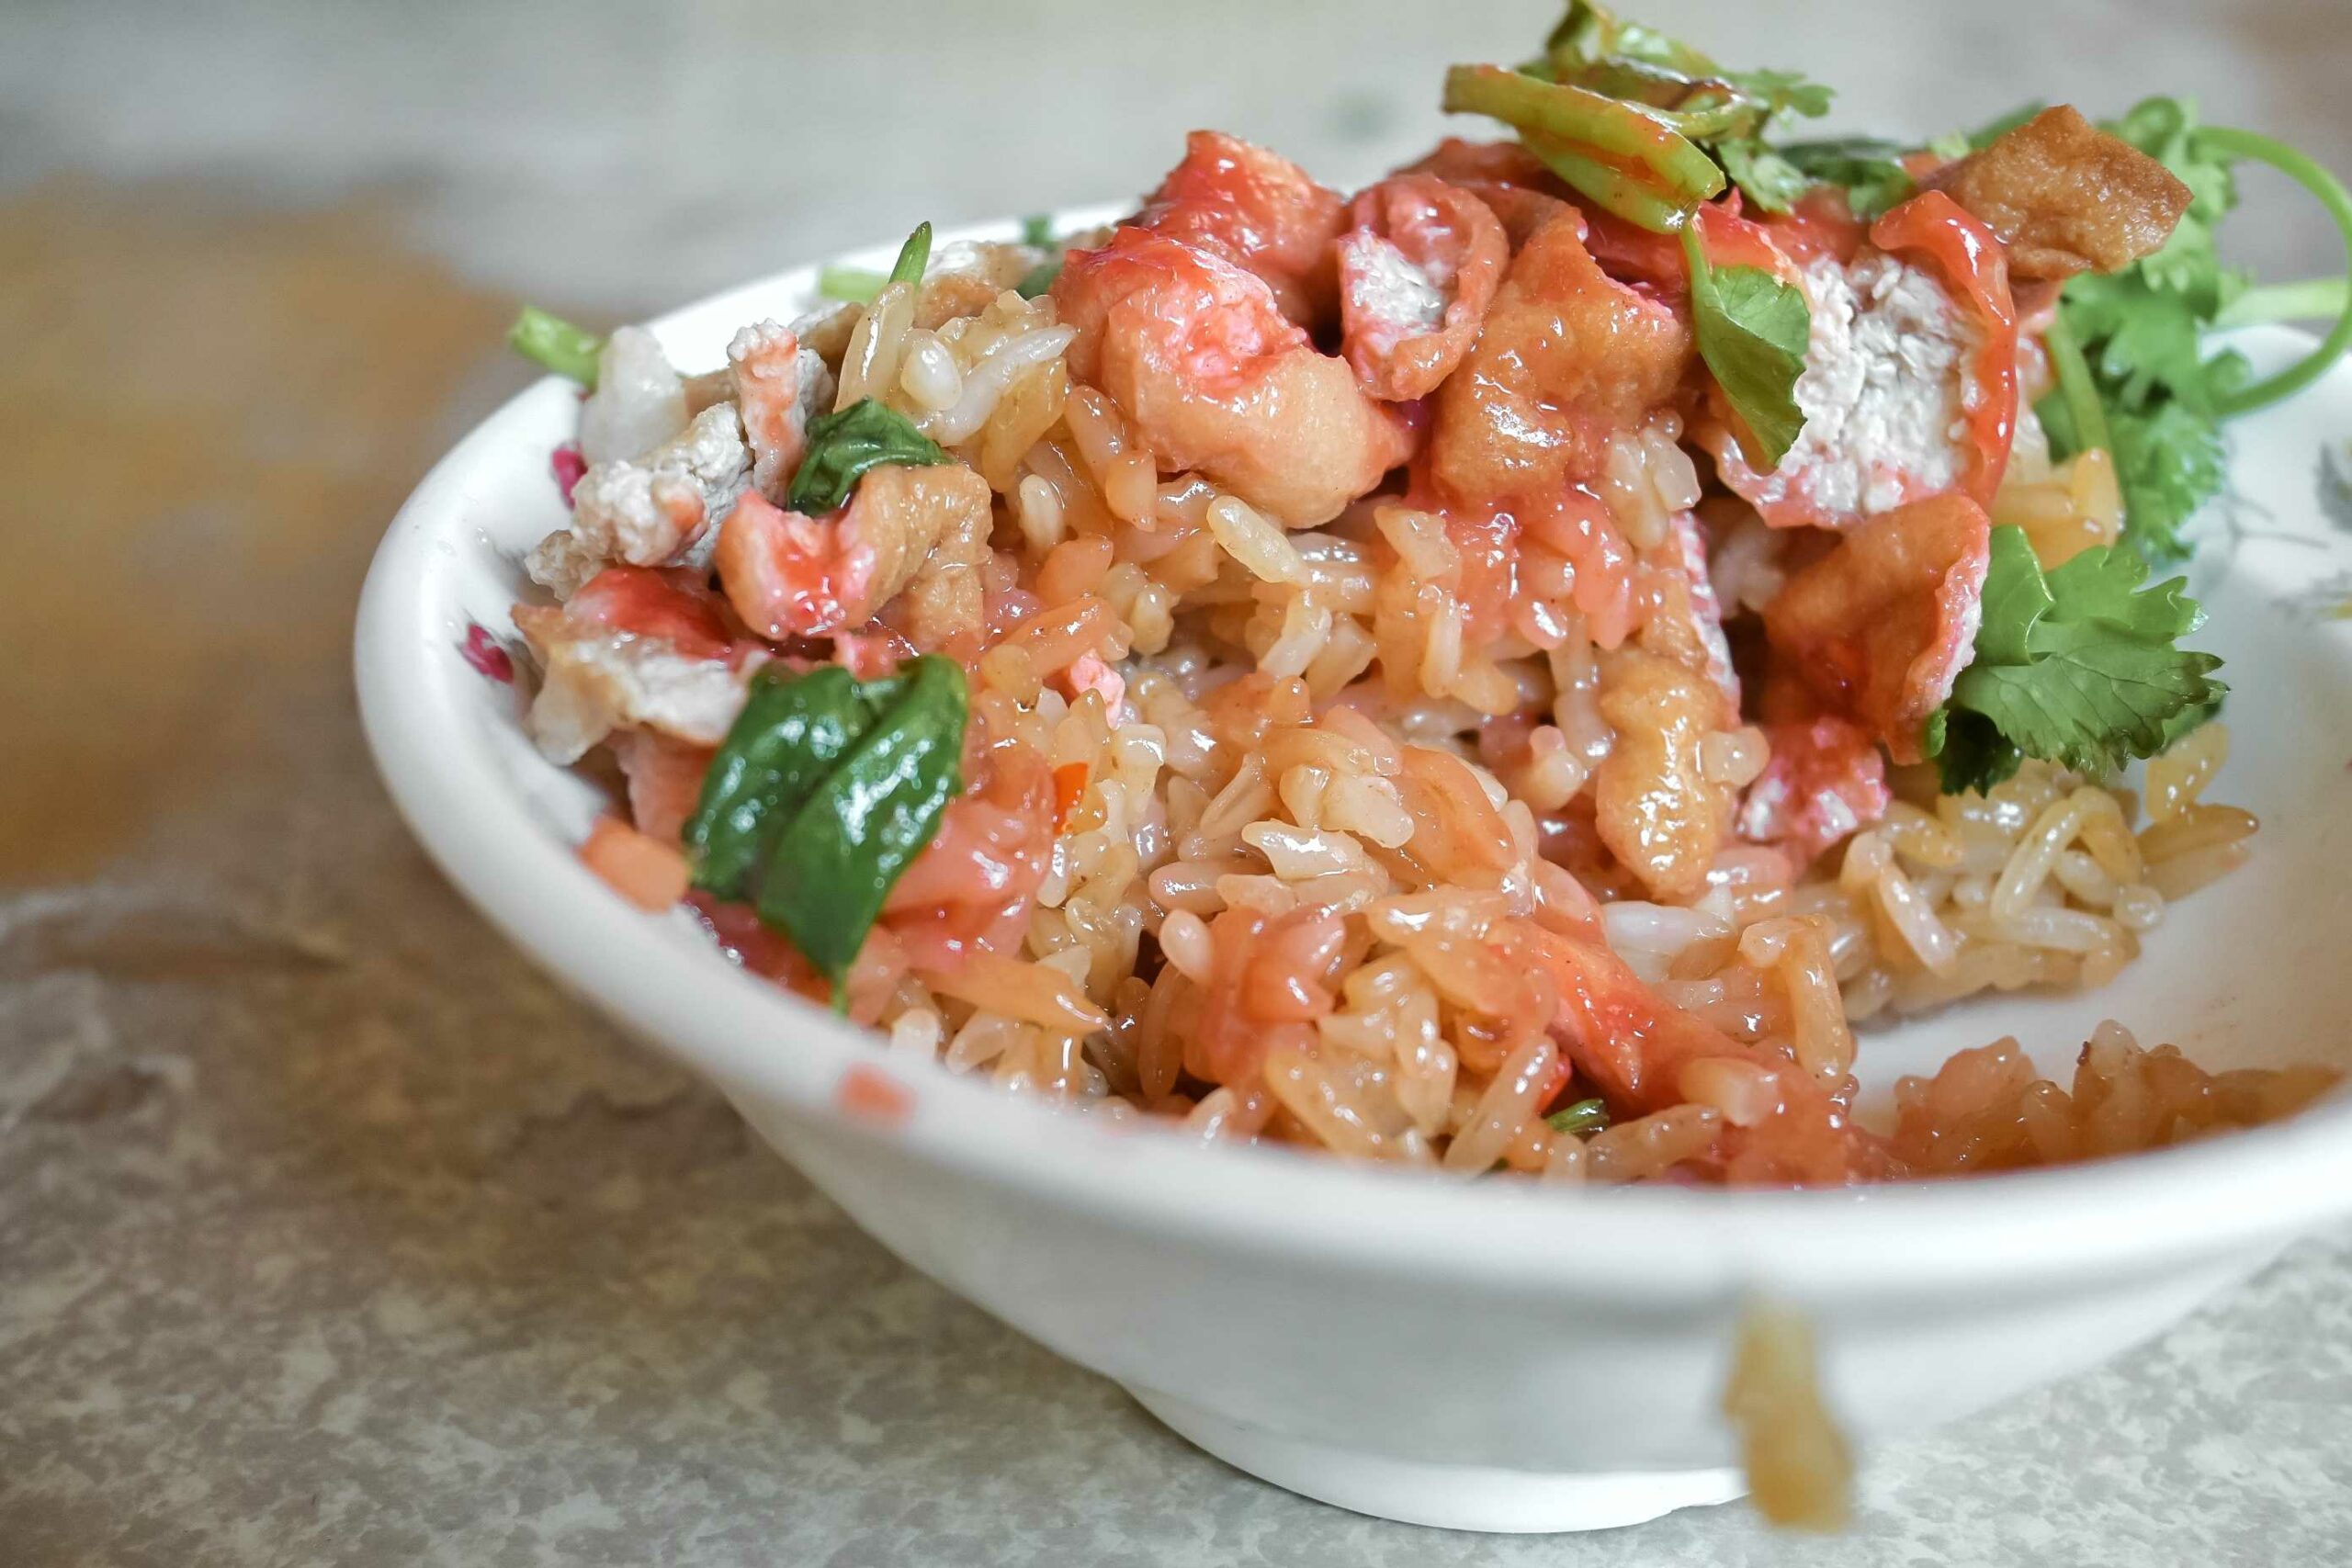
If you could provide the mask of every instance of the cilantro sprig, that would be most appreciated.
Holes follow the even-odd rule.
[[[2301,390],[2352,347],[2352,304],[2340,276],[2256,289],[2243,273],[2222,265],[2215,242],[2217,227],[2237,203],[2235,166],[2249,159],[2274,167],[2312,193],[2335,218],[2352,252],[2352,198],[2335,178],[2304,153],[2256,132],[2199,125],[2193,103],[2156,96],[2102,127],[2161,162],[2189,187],[2193,199],[2164,247],[2114,275],[2082,275],[2065,284],[2055,324],[2046,338],[2055,384],[2036,408],[2057,458],[2101,446],[2114,458],[2125,514],[2124,542],[2154,564],[2186,555],[2181,527],[2223,485],[2222,423]],[[2277,375],[2253,383],[2245,359],[2233,350],[2207,355],[2202,338],[2215,327],[2314,316],[2333,316],[2334,327],[2312,351]]]
[[[2041,758],[2090,775],[2118,772],[2128,759],[2150,757],[2217,710],[2227,687],[2212,676],[2220,659],[2175,646],[2202,624],[2203,613],[2178,578],[2143,588],[2149,567],[2135,552],[2117,546],[2088,548],[2045,575],[2022,529],[2007,526],[1993,529],[1982,617],[1972,660],[1928,726],[1927,750],[1939,758],[1945,794],[1987,789],[2015,773],[2024,757]]]

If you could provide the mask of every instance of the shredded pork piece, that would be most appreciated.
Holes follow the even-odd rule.
[[[526,558],[530,577],[562,598],[568,598],[607,565],[707,567],[714,542],[711,520],[723,514],[750,482],[752,460],[734,403],[722,403],[703,410],[676,438],[639,458],[594,464],[574,487],[571,527],[548,536]]]
[[[696,746],[716,746],[741,707],[747,676],[765,657],[760,650],[739,649],[716,596],[685,575],[623,566],[597,573],[563,606],[516,605],[512,618],[541,665],[543,677],[526,717],[526,728],[543,753],[560,764],[574,761],[616,729],[638,726]]]
[[[728,355],[739,418],[753,459],[750,482],[763,494],[779,501],[806,451],[808,421],[831,407],[837,389],[834,377],[817,352],[802,344],[794,332],[771,320],[741,330],[729,345]]]

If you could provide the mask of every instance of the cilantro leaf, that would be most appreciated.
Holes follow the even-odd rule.
[[[2010,664],[2028,662],[2031,656],[2030,637],[2033,629],[2056,604],[2022,529],[2004,527],[1992,530],[1987,571],[1981,599],[1981,614],[1973,662]]]
[[[1871,138],[1848,138],[1789,144],[1778,149],[1779,155],[1812,182],[1838,186],[1846,191],[1849,207],[1857,218],[1871,220],[1915,194],[1917,186],[1903,165],[1904,149],[1897,143]]]
[[[1970,150],[1981,150],[2008,132],[2030,121],[2049,107],[2045,101],[2034,100],[1962,135]]]
[[[2058,623],[2081,626],[2098,622],[2145,642],[2168,643],[2199,629],[2205,619],[2201,607],[2186,594],[2186,579],[2172,578],[2152,588],[2142,588],[2150,568],[2134,552],[2098,548],[2082,551],[2046,575],[2046,592],[2051,602],[2048,614]],[[2038,651],[2046,641],[2044,623],[2038,619],[2027,631],[2025,642]]]
[[[1758,138],[1719,141],[1710,148],[1728,175],[1758,209],[1775,214],[1786,213],[1815,181]]]
[[[1768,118],[1791,113],[1806,118],[1818,118],[1829,113],[1835,91],[1797,73],[1769,69],[1724,73],[1724,79],[1745,94],[1766,104]]]
[[[2191,189],[2191,204],[2163,247],[2114,276],[2079,275],[2064,286],[2057,325],[2047,339],[2064,397],[2054,393],[2038,406],[2054,455],[2063,457],[2097,444],[2110,450],[2124,505],[2126,543],[2151,561],[2173,560],[2186,552],[2179,529],[2222,485],[2220,423],[2248,379],[2247,362],[2233,352],[2206,355],[2202,336],[2245,288],[2244,276],[2220,264],[2214,229],[2237,200],[2231,156],[2201,138],[2194,106],[2186,100],[2154,96],[2102,128],[2162,163]]]
[[[2179,579],[2143,588],[2148,568],[2135,552],[2109,546],[2086,550],[2045,575],[2021,529],[1995,528],[1973,660],[1956,681],[1949,702],[1928,725],[1928,750],[1939,757],[1946,793],[1981,790],[2012,774],[2024,755],[2045,759],[2085,773],[2112,773],[2130,758],[2152,756],[2216,707],[2226,686],[2211,676],[2219,659],[2173,646],[2201,625],[2202,613]]]
[[[2187,708],[2211,701],[2213,684],[2203,678],[2219,660],[2136,643],[2094,627],[2063,627],[2049,634],[2046,649],[2030,664],[1972,666],[1955,683],[1952,704],[1983,715],[2024,754],[2046,759],[2084,773],[2105,774],[2118,771],[2129,758],[2152,756],[2164,746],[2169,722]]]
[[[2224,481],[2224,453],[2220,431],[2214,423],[2177,402],[2165,404],[2148,416],[2115,411],[2109,418],[2114,460],[2129,526],[2126,539],[2154,565],[2176,559],[2188,553],[2178,531],[2204,503],[2221,491]]]
[[[2129,412],[2144,412],[2160,398],[2177,398],[2198,412],[2210,415],[2244,376],[2244,359],[2228,352],[2207,361],[2201,351],[2201,333],[2223,303],[2216,272],[2203,281],[2184,288],[2156,281],[2147,270],[2166,254],[2162,251],[2111,276],[2086,274],[2069,281],[2062,298],[2068,326],[2084,346],[2109,401]]]
[[[1748,266],[1713,267],[1706,258],[1695,222],[1683,227],[1682,245],[1689,263],[1694,329],[1701,355],[1760,450],[1750,457],[1761,469],[1776,467],[1801,432],[1804,418],[1794,394],[1810,339],[1811,312],[1803,291],[1763,269]]]
[[[2197,145],[2194,136],[2199,122],[2194,100],[2154,96],[2139,103],[2119,118],[2102,128],[2160,162],[2191,188],[2192,199],[2187,217],[2210,231],[2237,203],[2235,186],[2228,160]]]
[[[1928,736],[1928,752],[1937,757],[1940,772],[1939,788],[1945,794],[1984,793],[2017,773],[2025,754],[2004,736],[1993,719],[1983,714],[1946,705],[1931,718]]]

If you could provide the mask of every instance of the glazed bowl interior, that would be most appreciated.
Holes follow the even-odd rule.
[[[536,593],[516,562],[564,517],[548,454],[573,433],[576,392],[550,378],[514,399],[443,460],[393,525],[371,570],[358,626],[357,671],[367,731],[395,800],[443,871],[522,948],[635,1032],[708,1076],[742,1104],[783,1105],[894,1152],[1066,1208],[1249,1247],[1397,1258],[1533,1286],[1573,1271],[1582,1289],[1716,1290],[1739,1281],[1811,1291],[1863,1282],[1908,1289],[1996,1266],[2027,1277],[2211,1250],[2288,1232],[2352,1201],[2352,1108],[2339,1097],[2289,1123],[2175,1150],[2059,1171],[1847,1192],[1767,1193],[1657,1189],[1564,1194],[1514,1182],[1456,1183],[1279,1151],[1204,1149],[1163,1130],[1118,1130],[885,1054],[876,1041],[731,966],[685,912],[641,916],[605,891],[571,853],[609,795],[593,781],[543,761],[522,732],[518,693],[478,675],[458,654],[472,624],[510,638],[509,606]],[[2352,430],[2352,369],[2341,366],[2313,391],[2236,427],[2230,532],[2200,555],[2191,580],[2211,615],[2199,643],[2226,657],[2233,755],[2211,796],[2251,807],[2266,823],[2250,866],[2172,909],[2117,984],[2094,993],[1983,998],[1860,1038],[1866,1096],[1883,1103],[1895,1075],[1930,1070],[1951,1051],[2013,1033],[2061,1077],[2096,1021],[2118,1017],[2149,1043],[2173,1041],[2207,1066],[2351,1065],[2352,971],[2340,959],[2352,904],[2352,625],[2317,613],[2352,590],[2347,534],[2330,522],[2322,445]],[[650,323],[678,365],[715,365],[735,327],[765,315],[787,320],[817,302],[805,267],[716,297]],[[910,1112],[888,1124],[845,1120],[837,1109],[844,1072],[881,1070],[910,1092]],[[2287,361],[2307,339],[2273,328],[2240,335],[2259,367]],[[1524,1242],[1568,1216],[1588,1245],[1570,1256]],[[1009,222],[967,229],[948,240],[1012,238]],[[1064,229],[1103,221],[1103,209],[1060,215]],[[894,245],[844,259],[887,267]]]

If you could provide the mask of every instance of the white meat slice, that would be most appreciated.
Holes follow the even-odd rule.
[[[707,567],[716,540],[715,520],[724,516],[749,484],[752,459],[734,404],[722,402],[702,411],[674,439],[637,459],[599,462],[590,467],[574,490],[571,529],[550,535],[530,552],[526,563],[531,579],[565,599],[607,564]]]
[[[639,326],[624,326],[612,333],[600,355],[597,385],[582,406],[579,438],[582,457],[590,464],[637,458],[677,436],[688,421],[687,400],[684,382],[651,333]]]

